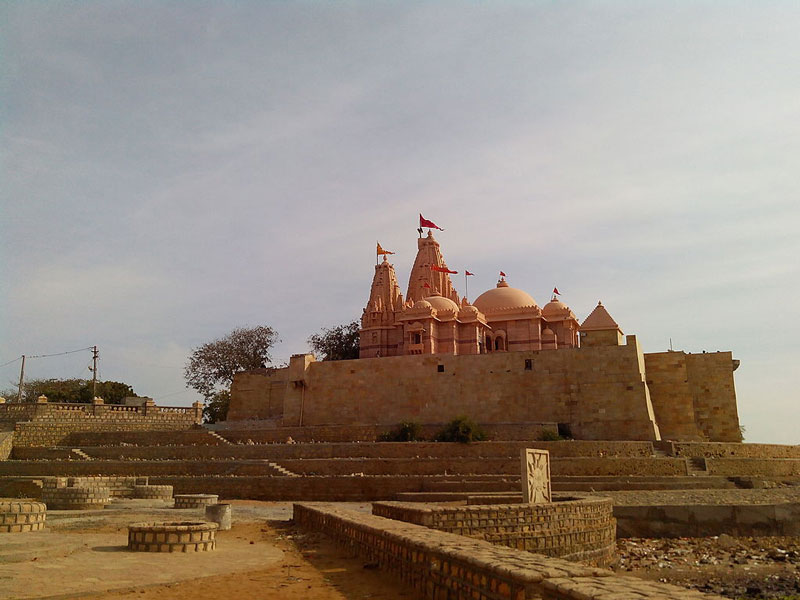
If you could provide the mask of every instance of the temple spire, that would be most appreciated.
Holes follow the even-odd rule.
[[[394,323],[394,312],[402,310],[404,303],[394,268],[384,255],[383,261],[376,265],[369,298],[362,319],[362,328],[379,325]]]
[[[458,304],[460,299],[453,286],[448,273],[432,271],[431,266],[447,268],[441,253],[439,244],[433,236],[430,230],[426,237],[419,237],[418,242],[418,252],[409,279],[408,290],[406,296],[408,300],[415,302],[431,295],[436,292]],[[431,289],[425,287],[426,281]]]

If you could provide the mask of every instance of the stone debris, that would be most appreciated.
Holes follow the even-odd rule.
[[[684,586],[701,591],[737,599],[756,599],[779,598],[800,594],[800,537],[736,537],[723,534],[719,536],[704,538],[645,539],[637,538],[617,540],[618,562],[612,568],[619,573],[628,573]]]

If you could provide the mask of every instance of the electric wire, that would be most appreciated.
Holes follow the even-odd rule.
[[[7,362],[1,365],[0,364],[0,368],[7,366],[22,359],[22,356],[20,356],[13,360]]]

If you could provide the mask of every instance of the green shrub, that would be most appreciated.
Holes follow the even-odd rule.
[[[414,422],[402,422],[393,430],[385,433],[380,436],[379,441],[394,442],[401,442],[420,441],[423,439],[421,433],[421,424]]]
[[[555,431],[551,429],[546,429],[541,432],[537,438],[537,441],[563,441],[565,438],[560,435]]]
[[[474,422],[466,416],[459,416],[448,424],[435,437],[435,441],[444,442],[451,442],[468,443],[487,439],[486,433]]]

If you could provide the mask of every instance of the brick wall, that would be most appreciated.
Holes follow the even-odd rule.
[[[611,564],[616,559],[616,535],[611,500],[606,498],[579,497],[556,494],[553,502],[537,504],[502,504],[487,506],[444,506],[432,504],[393,502],[373,503],[373,514],[384,517],[417,524],[434,529],[485,540],[492,543],[546,555],[603,566]]]
[[[25,475],[77,476],[86,475],[269,475],[275,471],[266,460],[136,460],[132,461],[118,460],[35,460],[7,460],[0,462],[0,475],[16,476]],[[411,459],[287,459],[279,461],[280,466],[297,473],[326,475],[375,474],[395,476],[406,476],[456,474],[506,474],[519,477],[519,459],[487,458],[415,458]],[[605,457],[601,458],[552,458],[550,473],[554,476],[631,476],[663,476],[686,475],[686,461],[680,458],[650,458]]]
[[[348,442],[352,441],[373,442],[379,439],[381,435],[392,430],[394,426],[379,425],[351,425],[347,424],[323,426],[285,427],[255,428],[255,422],[241,421],[226,422],[228,427],[216,429],[216,432],[232,442],[244,442],[251,440],[256,443],[284,443],[289,438],[297,442]],[[557,423],[480,423],[490,440],[537,440],[545,430],[557,432]],[[445,423],[421,425],[421,438],[430,440],[444,427]]]
[[[201,432],[143,432],[145,433],[84,434],[68,436],[68,447],[57,448],[39,447],[16,447],[12,455],[16,460],[65,459],[72,455],[71,448],[77,447],[95,459],[199,459],[257,459],[282,460],[286,459],[355,458],[479,457],[502,458],[518,457],[520,450],[526,448],[548,449],[552,457],[650,457],[654,451],[650,442],[596,442],[586,441],[552,442],[479,442],[470,444],[425,442],[339,443],[236,445],[221,444],[218,439]],[[176,444],[202,442],[207,438],[221,445],[146,445],[146,441],[154,438],[161,443],[174,439]],[[136,443],[140,445],[85,446],[78,441],[95,441],[112,442],[115,435],[126,444]]]
[[[697,440],[702,439],[702,435],[696,423],[693,396],[688,382],[689,378],[687,367],[686,352],[662,352],[645,354],[646,379],[650,391],[653,408],[662,439]]]
[[[475,356],[442,355],[390,357],[378,359],[320,362],[289,366],[283,399],[283,422],[284,426],[347,424],[378,424],[391,427],[402,421],[412,420],[422,423],[445,423],[463,413],[483,423],[536,422],[570,423],[574,435],[581,439],[617,439],[648,440],[657,439],[646,385],[643,380],[641,353],[634,336],[628,336],[628,345],[534,352],[512,352]],[[251,408],[255,391],[241,396],[235,383],[231,404],[231,418],[255,416]],[[242,385],[257,386],[255,378],[245,375]],[[305,361],[303,356],[293,358],[294,362]]]
[[[767,459],[745,458],[710,458],[705,461],[710,474],[722,476],[754,476],[777,477],[793,477],[800,476],[800,459]]]
[[[156,430],[169,431],[187,429],[194,425],[194,417],[169,414],[164,418],[154,415],[150,417],[140,417],[133,413],[121,413],[117,416],[109,416],[95,417],[88,415],[61,420],[56,418],[32,422],[18,422],[15,426],[14,446],[58,446],[67,444],[71,434],[85,432],[151,431]]]
[[[648,582],[632,577],[619,577],[606,570],[493,545],[483,540],[472,539],[411,524],[347,510],[329,505],[295,504],[293,520],[308,530],[324,533],[351,552],[378,565],[392,576],[411,586],[424,598],[432,600],[443,598],[480,598],[484,600],[526,600],[543,598],[547,600],[598,600],[610,598],[630,598],[672,600],[683,600],[721,598],[665,584]]]
[[[670,445],[675,456],[720,458],[725,457],[754,458],[800,458],[800,445],[755,444],[745,443],[716,443],[712,442],[696,443],[682,443],[676,442]]]
[[[122,444],[130,444],[140,446],[213,446],[224,445],[223,441],[212,435],[205,429],[190,429],[192,430],[178,431],[173,430],[167,431],[101,431],[77,432],[69,434],[63,442],[65,446],[76,447],[115,446]]]
[[[742,440],[737,409],[733,374],[734,362],[731,352],[717,352],[701,354],[687,354],[687,370],[694,403],[696,421],[701,432],[707,440],[718,441],[738,442]]]
[[[280,369],[262,369],[242,372],[237,374],[234,380],[231,391],[237,401],[231,403],[227,418],[231,421],[250,419],[276,419],[280,420],[283,416],[284,393],[287,385],[287,374],[288,368]]]

